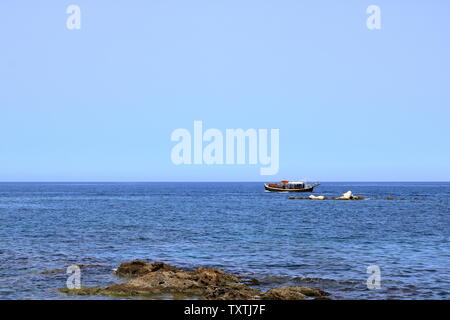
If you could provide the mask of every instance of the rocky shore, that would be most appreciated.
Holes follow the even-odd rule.
[[[191,271],[183,270],[171,265],[161,262],[150,263],[140,260],[134,260],[121,264],[114,273],[118,276],[126,278],[126,282],[105,287],[83,287],[79,289],[71,289],[63,288],[58,290],[64,293],[80,295],[97,295],[128,298],[139,297],[154,297],[162,295],[167,295],[174,299],[236,300],[292,300],[315,299],[328,299],[329,294],[319,289],[297,286],[287,286],[273,289],[263,292],[250,286],[258,283],[257,279],[246,279],[230,274],[218,269],[201,267]]]

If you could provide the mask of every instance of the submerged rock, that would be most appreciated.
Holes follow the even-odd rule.
[[[42,274],[53,274],[62,273],[66,273],[67,269],[68,268],[58,268],[60,269],[56,269],[48,270],[40,272]],[[105,266],[99,265],[87,265],[79,264],[81,265],[77,265],[80,269],[97,268],[106,268]]]
[[[164,294],[169,294],[175,299],[184,299],[192,297],[200,299],[225,300],[283,299],[302,299],[306,297],[320,298],[328,294],[320,290],[303,287],[286,287],[270,290],[264,293],[245,284],[241,278],[218,269],[201,267],[191,271],[185,271],[161,262],[149,263],[138,259],[130,262],[122,263],[116,271],[115,275],[131,277],[127,282],[100,288],[60,289],[60,291],[68,294],[87,295],[99,295],[129,297],[138,296],[152,296]],[[255,278],[253,284],[258,283]]]

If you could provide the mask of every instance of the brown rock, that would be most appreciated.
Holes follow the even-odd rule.
[[[203,298],[210,300],[254,300],[258,299],[261,294],[259,290],[254,289],[242,284],[232,284],[225,287],[207,287],[203,294]]]
[[[279,288],[275,289],[272,289],[263,294],[261,298],[267,300],[302,300],[308,297],[313,298],[323,298],[329,295],[322,290],[309,288],[305,287],[291,286],[287,286]]]
[[[40,272],[42,274],[50,274],[63,273],[67,270],[62,268],[60,269],[56,269],[48,270]]]
[[[68,268],[60,268],[58,269],[48,270],[40,272],[42,274],[53,274],[62,273],[66,273],[67,269]],[[87,265],[79,264],[81,265],[77,265],[80,269],[97,268],[105,268],[104,266],[98,265]]]
[[[258,279],[254,278],[241,278],[241,281],[246,284],[251,285],[260,285],[260,281]]]
[[[276,289],[272,289],[268,291],[262,295],[262,299],[267,300],[302,300],[306,298],[306,296],[298,290],[295,289],[295,287],[284,287]]]
[[[132,279],[125,283],[110,286],[104,289],[104,293],[108,295],[147,295],[162,294],[162,293],[175,295],[176,294],[183,294],[187,296],[202,296],[203,291],[197,281],[187,272],[162,271],[151,272],[139,277]]]
[[[139,272],[146,272],[145,274],[129,281],[127,283],[110,286],[105,289],[106,293],[121,294],[128,292],[135,294],[158,294],[163,293],[192,295],[203,296],[206,292],[207,288],[217,287],[226,291],[230,289],[243,289],[247,288],[246,286],[238,287],[231,286],[238,284],[240,280],[236,276],[229,274],[217,269],[207,268],[199,268],[191,272],[184,271],[167,267],[148,272],[149,265],[144,270]],[[209,295],[213,294],[209,291]]]
[[[153,272],[160,270],[172,271],[176,271],[177,269],[176,267],[160,262],[149,263],[141,260],[132,260],[134,261],[122,263],[114,273],[119,276],[131,277],[142,276],[148,273]]]
[[[248,286],[238,277],[218,269],[201,267],[191,271],[185,271],[161,262],[150,263],[138,260],[120,264],[116,272],[117,275],[132,276],[127,282],[102,288],[60,289],[60,291],[68,294],[87,295],[99,295],[129,297],[136,296],[147,296],[170,295],[175,299],[184,299],[192,297],[199,299],[230,300],[280,299],[303,299],[307,297],[321,297],[326,295],[324,291],[303,287],[286,287],[270,290],[263,295],[261,291]]]
[[[210,268],[205,268],[201,267],[196,269],[193,274],[200,283],[204,285],[222,285],[232,283],[236,283],[240,282],[240,279],[234,275],[228,274],[221,270]]]

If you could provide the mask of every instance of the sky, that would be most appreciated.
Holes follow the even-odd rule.
[[[446,0],[413,0],[409,1],[361,0],[194,0],[106,1],[102,0],[40,1],[0,1],[0,181],[269,181],[304,179],[326,181],[450,181],[450,37],[450,2]],[[215,128],[225,133],[226,129],[279,129],[279,172],[271,176],[260,176],[261,164],[221,165],[175,165],[171,160],[171,152],[176,143],[170,139],[174,129],[183,128],[193,132],[194,120],[202,121],[204,129]],[[366,8],[376,4],[381,10],[381,30],[368,30]],[[67,6],[78,5],[81,11],[80,29],[67,29]]]

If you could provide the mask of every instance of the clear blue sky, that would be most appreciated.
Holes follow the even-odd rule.
[[[446,0],[421,1],[341,0],[315,1],[287,0],[243,0],[59,1],[0,1],[0,181],[243,181],[293,179],[306,177],[323,181],[450,181],[450,18],[450,2]],[[227,166],[174,166],[170,159],[172,131],[178,127],[192,130],[193,120],[202,120],[205,128],[280,128],[280,170],[277,176],[265,177],[259,175],[259,165]],[[382,29],[371,31],[366,28],[366,8],[372,4],[380,5],[382,13]],[[66,7],[74,3],[81,7],[81,30],[66,30]]]

